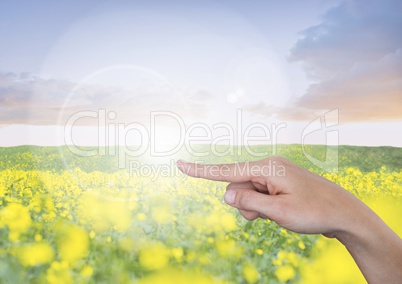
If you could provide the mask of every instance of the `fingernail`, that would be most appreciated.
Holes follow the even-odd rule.
[[[235,202],[236,191],[232,190],[227,190],[224,196],[225,202],[229,204],[234,204]]]

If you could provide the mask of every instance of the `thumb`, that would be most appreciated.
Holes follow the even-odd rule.
[[[261,213],[266,216],[270,219],[273,220],[272,216],[274,215],[275,206],[276,204],[273,196],[261,193],[256,191],[252,189],[228,189],[224,195],[224,199],[227,204],[232,206],[240,210],[252,211],[256,212]]]

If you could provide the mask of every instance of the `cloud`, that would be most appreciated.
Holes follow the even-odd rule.
[[[302,32],[303,37],[292,47],[289,59],[294,62],[300,62],[304,67],[307,73],[315,82],[309,86],[304,95],[294,99],[284,107],[267,106],[263,104],[247,106],[246,110],[268,115],[273,115],[286,120],[308,120],[317,115],[339,107],[340,120],[344,122],[359,121],[373,121],[402,119],[402,34],[400,30],[402,23],[402,1],[371,1],[346,1],[326,13],[321,24],[310,28]]]
[[[387,54],[393,53],[398,49],[402,47],[402,35],[399,30],[402,25],[402,17],[400,13],[402,9],[402,2],[398,0],[392,0],[382,1],[370,0],[368,1],[344,1],[338,6],[329,10],[323,18],[322,23],[316,26],[311,27],[301,33],[303,36],[294,46],[291,50],[289,59],[294,62],[301,62],[312,77],[320,79],[324,77],[330,76],[337,72],[342,72],[351,68],[356,62],[373,61],[378,61]]]
[[[310,86],[306,94],[296,101],[295,105],[304,108],[318,111],[339,108],[340,116],[344,121],[379,120],[383,120],[402,119],[402,49],[398,49],[395,53],[391,53],[376,61],[364,62],[356,63],[353,67],[346,71],[337,73],[333,76],[316,84]]]
[[[114,122],[125,123],[138,122],[145,123],[149,117],[151,111],[170,111],[182,116],[203,117],[208,113],[205,105],[199,103],[213,97],[209,93],[203,90],[195,90],[191,92],[186,92],[172,85],[165,83],[149,83],[130,88],[89,83],[79,83],[63,80],[44,78],[34,74],[26,73],[17,74],[13,73],[0,73],[0,124],[7,125],[16,124],[53,125],[63,125],[74,114],[81,111],[97,111],[101,109],[115,112],[117,116]],[[85,124],[91,123],[89,119],[80,121]]]

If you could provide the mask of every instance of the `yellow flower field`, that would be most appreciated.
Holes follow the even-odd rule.
[[[335,241],[319,236],[300,235],[284,230],[268,220],[247,221],[222,201],[226,184],[182,177],[132,177],[127,171],[107,172],[94,171],[86,172],[80,169],[55,171],[47,170],[25,170],[14,168],[0,170],[0,283],[265,283],[365,283],[357,268],[344,248]],[[323,173],[325,177],[339,184],[371,205],[398,234],[402,235],[402,222],[399,217],[402,213],[402,171],[390,170],[384,167],[374,172],[361,172],[358,168],[348,167],[335,174]]]

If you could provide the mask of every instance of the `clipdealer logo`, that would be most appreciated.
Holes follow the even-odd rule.
[[[183,149],[189,154],[197,158],[202,162],[202,158],[207,156],[222,157],[245,154],[254,158],[262,158],[272,155],[277,155],[277,143],[279,132],[288,126],[285,122],[268,125],[261,123],[252,123],[248,125],[244,125],[241,108],[236,111],[236,125],[220,122],[210,126],[200,122],[188,124],[176,113],[168,111],[156,111],[150,112],[149,123],[145,124],[139,122],[123,123],[116,123],[117,116],[116,112],[100,109],[96,111],[90,110],[80,111],[69,117],[64,128],[64,134],[65,144],[72,153],[83,157],[96,156],[118,156],[118,168],[134,167],[138,168],[145,165],[128,158],[138,158],[144,156],[162,160],[167,157],[171,157]],[[338,164],[339,131],[337,127],[339,123],[339,109],[334,109],[308,123],[301,133],[300,143],[304,156],[314,165],[328,172],[337,172]],[[95,122],[98,131],[97,136],[97,142],[95,147],[81,148],[74,143],[73,130],[83,119],[92,121],[92,126]],[[306,141],[309,136],[317,133],[325,137],[323,144],[326,148],[325,159],[321,160],[308,153],[306,146]],[[178,129],[175,142],[162,149],[158,149],[157,145],[164,142],[165,137],[161,137],[156,134],[158,130],[163,129],[165,120],[173,121]],[[264,151],[264,148],[258,148],[259,152],[251,145],[260,144],[270,146],[270,152]],[[256,130],[264,134],[256,136],[252,133]],[[195,146],[201,144],[208,145],[207,149]],[[129,143],[129,136],[135,139]],[[226,146],[226,150],[222,151],[222,145]],[[148,168],[146,172],[154,172]]]
[[[205,157],[211,155],[218,157],[222,157],[233,154],[241,155],[245,150],[248,155],[255,157],[265,157],[270,154],[275,155],[279,130],[286,128],[286,123],[266,125],[262,123],[253,123],[244,127],[241,109],[236,112],[236,126],[221,122],[209,126],[203,123],[195,123],[188,125],[178,114],[168,111],[158,111],[150,112],[149,124],[145,125],[139,122],[123,123],[115,123],[116,113],[112,111],[107,112],[105,108],[97,111],[85,111],[77,112],[68,119],[64,128],[64,134],[65,144],[72,153],[86,157],[98,155],[103,156],[108,155],[113,156],[118,155],[119,168],[126,168],[127,157],[139,157],[146,155],[153,157],[168,157],[174,155],[184,148],[189,154],[195,157]],[[97,124],[98,134],[96,147],[89,149],[81,149],[74,143],[73,130],[82,119],[92,119]],[[157,148],[161,138],[156,135],[157,130],[164,127],[162,120],[170,120],[175,122],[179,131],[174,144],[162,150]],[[265,151],[257,152],[251,146],[256,143],[272,145],[272,154]],[[210,147],[208,151],[197,149],[195,145],[206,144]],[[127,142],[128,135],[135,136],[135,145]],[[228,145],[227,150],[221,151],[218,145]],[[252,135],[255,130],[264,135]],[[203,135],[197,134],[201,131]]]

